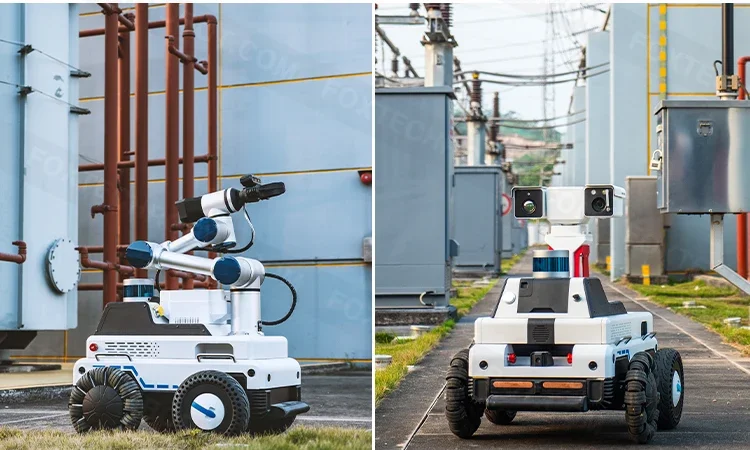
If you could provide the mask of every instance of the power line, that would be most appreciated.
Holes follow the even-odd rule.
[[[585,122],[585,118],[576,121],[558,125],[543,126],[525,127],[502,124],[501,123],[501,127],[515,129],[538,130],[554,129],[555,128],[573,125]]]
[[[537,44],[543,44],[547,42],[546,40],[535,40],[533,41],[529,41],[510,43],[504,45],[483,47],[479,48],[473,48],[466,50],[463,47],[459,48],[461,56],[468,53],[474,53],[483,51],[522,47]],[[575,35],[582,34],[599,29],[599,27],[592,27],[582,30],[580,30],[574,33]],[[561,36],[554,40],[563,40],[569,38],[566,36]],[[423,59],[424,55],[414,56],[414,59]]]
[[[496,120],[501,123],[507,122],[520,123],[528,122],[529,123],[533,123],[544,122],[546,119],[502,119]],[[572,117],[576,115],[585,113],[585,109],[580,111],[577,111],[573,113],[554,117],[547,118],[546,120],[549,121]],[[489,121],[497,121],[492,118],[488,118]]]
[[[460,75],[476,73],[478,74],[503,78],[520,78],[539,79],[543,79],[576,74],[583,71],[588,71],[600,68],[609,64],[609,62],[605,62],[594,66],[590,66],[567,72],[555,73],[546,75],[542,74],[536,74],[532,75],[528,74],[514,74],[483,71],[467,71],[454,74],[454,77]]]
[[[480,80],[484,83],[489,83],[512,86],[523,87],[536,87],[554,84],[560,84],[572,82],[575,82],[580,79],[585,79],[604,74],[609,72],[609,69],[579,77],[560,80],[553,80],[545,81],[541,80],[521,81],[505,81],[486,79]],[[454,81],[454,85],[458,83]]]

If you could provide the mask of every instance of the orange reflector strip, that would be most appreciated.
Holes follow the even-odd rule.
[[[583,389],[583,382],[543,382],[542,386],[546,389]]]
[[[493,381],[493,388],[533,388],[533,383],[529,381]]]

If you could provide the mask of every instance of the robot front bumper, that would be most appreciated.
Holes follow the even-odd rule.
[[[473,392],[475,401],[484,401],[487,409],[494,410],[527,411],[560,412],[585,412],[591,409],[605,409],[614,395],[615,380],[611,378],[602,380],[582,379],[527,379],[487,378],[473,380]]]

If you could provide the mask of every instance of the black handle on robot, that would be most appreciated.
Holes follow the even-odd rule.
[[[282,182],[273,182],[266,184],[253,186],[244,188],[240,193],[240,198],[245,204],[258,202],[262,200],[266,200],[283,194],[285,191],[285,184]]]

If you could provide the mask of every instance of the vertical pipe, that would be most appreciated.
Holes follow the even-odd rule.
[[[734,51],[733,3],[722,3],[721,11],[722,17],[722,71],[724,76],[729,76],[733,75]]]
[[[118,12],[105,12],[105,70],[104,121],[104,206],[103,211],[104,241],[103,258],[105,262],[117,263],[117,251],[116,253],[118,227],[116,206],[118,201],[117,180],[118,147],[117,132],[118,124],[117,105],[118,87],[117,83],[118,71]],[[104,270],[103,277],[103,301],[105,305],[116,300],[117,278],[117,272],[113,270]],[[118,4],[112,4],[115,10]]]
[[[183,63],[183,141],[183,198],[190,198],[194,196],[194,75],[194,63],[192,59]],[[184,18],[185,22],[183,34],[184,52],[188,57],[194,57],[194,42],[195,34],[193,28],[193,3],[184,3]],[[189,278],[182,281],[183,289],[193,289],[193,280]]]
[[[135,112],[135,138],[136,142],[135,157],[135,236],[136,240],[148,240],[148,126],[148,4],[139,2],[136,6],[136,49]],[[135,276],[141,278],[145,278],[148,272],[143,269],[137,269]]]
[[[736,253],[737,255],[737,271],[740,276],[746,279],[748,278],[748,253],[750,253],[748,247],[748,241],[750,241],[748,234],[748,224],[749,214],[738,214],[737,219],[736,239],[737,243]],[[746,65],[750,60],[750,56],[739,57],[737,64],[737,73],[741,84],[738,99],[741,100],[746,100]]]
[[[119,90],[118,100],[119,108],[119,125],[118,129],[119,141],[119,161],[129,161],[130,143],[130,32],[121,32],[119,38],[120,45],[119,60],[119,72],[118,76]],[[119,225],[119,244],[130,244],[130,168],[124,167],[119,169],[119,203],[118,207]],[[122,264],[126,264],[126,261],[118,261]],[[120,277],[124,279],[124,275],[120,273]]]
[[[208,192],[214,192],[218,190],[218,175],[217,171],[218,157],[218,106],[217,102],[218,92],[218,68],[217,47],[218,43],[217,36],[217,23],[215,18],[209,16],[208,23],[208,153],[211,158],[208,164]]]
[[[179,88],[178,59],[169,53],[169,45],[179,48],[179,4],[169,3],[166,6],[166,29],[167,39],[165,39],[166,83],[166,105],[165,109],[166,117],[165,147],[166,151],[165,216],[165,238],[169,241],[175,240],[178,236],[176,231],[172,229],[172,225],[178,223],[177,211],[175,205],[179,195],[179,168],[178,164],[179,156],[179,124],[178,120],[179,110]],[[166,272],[165,277],[167,289],[172,290],[179,289],[179,280]]]

